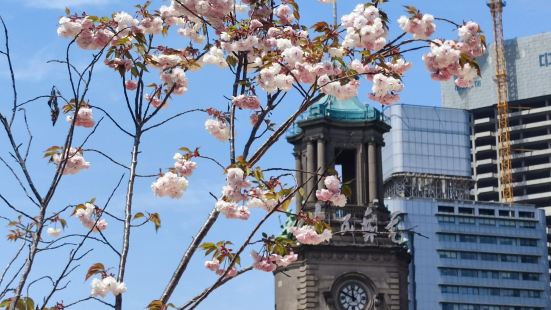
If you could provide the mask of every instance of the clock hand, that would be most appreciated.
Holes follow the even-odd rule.
[[[353,301],[355,301],[355,297],[349,293],[347,293],[343,291],[340,292],[347,296],[353,299]]]

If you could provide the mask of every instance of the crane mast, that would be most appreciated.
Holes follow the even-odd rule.
[[[502,0],[491,0],[487,3],[490,8],[493,20],[493,27],[495,43],[495,63],[497,90],[498,130],[498,152],[500,168],[500,197],[502,202],[513,203],[512,173],[511,152],[508,107],[507,79],[506,70],[505,51],[502,20],[502,15],[504,4]]]

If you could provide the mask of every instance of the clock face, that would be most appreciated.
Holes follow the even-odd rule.
[[[343,310],[363,310],[367,308],[368,300],[368,293],[367,289],[364,284],[358,281],[353,280],[349,280],[341,285],[337,292],[337,296],[339,308]]]

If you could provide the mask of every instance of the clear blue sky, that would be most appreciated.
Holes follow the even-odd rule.
[[[149,301],[158,298],[180,256],[212,207],[214,202],[207,192],[218,193],[224,180],[219,170],[208,162],[200,161],[197,173],[190,178],[190,187],[182,200],[156,199],[148,188],[152,180],[140,180],[137,185],[136,211],[160,212],[164,224],[157,234],[150,225],[134,231],[126,282],[129,290],[125,299],[125,309],[143,309]],[[53,84],[63,91],[68,92],[65,72],[62,66],[45,63],[49,59],[62,58],[67,41],[56,36],[57,21],[66,6],[95,15],[106,15],[114,11],[125,10],[131,12],[133,1],[113,0],[2,0],[1,13],[9,28],[20,101],[48,93]],[[216,141],[203,130],[204,115],[195,115],[180,120],[145,137],[145,146],[139,169],[142,173],[154,173],[160,168],[172,165],[172,155],[181,146],[202,147],[206,155],[220,157],[227,154],[227,146]],[[206,302],[202,304],[201,309],[273,309],[273,279],[271,273],[251,272],[220,289]],[[104,202],[113,185],[123,171],[110,165],[102,158],[89,154],[85,157],[92,163],[92,168],[78,175],[65,177],[55,201],[56,209],[96,197],[100,204]],[[492,41],[490,13],[483,0],[441,1],[416,0],[408,1],[392,0],[382,8],[388,12],[395,30],[396,21],[403,12],[402,5],[411,4],[428,13],[457,21],[474,20],[480,23],[488,38]],[[161,117],[196,106],[224,106],[223,96],[230,94],[229,84],[217,68],[209,68],[197,73],[189,73],[190,91],[174,101]],[[40,181],[42,191],[53,172],[53,167],[41,159],[41,152],[49,146],[62,143],[60,134],[68,127],[62,119],[54,129],[49,123],[49,114],[45,100],[28,106],[29,118],[33,127],[34,143],[31,149],[33,176]],[[548,0],[510,0],[504,14],[504,30],[506,38],[535,34],[551,30],[551,7]],[[430,79],[421,62],[421,53],[413,53],[405,57],[415,64],[404,79],[406,87],[402,95],[402,102],[411,104],[440,105],[439,85]],[[114,115],[121,117],[125,116],[115,73],[100,64],[89,98],[93,104],[112,108]],[[109,251],[98,247],[90,256],[84,267],[76,271],[71,288],[61,293],[54,299],[69,302],[89,295],[89,282],[84,282],[85,267],[94,262],[103,262],[106,266],[117,267],[118,260]],[[106,120],[90,142],[93,147],[105,150],[123,163],[128,161],[131,143]],[[203,256],[199,253],[193,261],[173,300],[177,304],[183,303],[215,280],[214,275],[202,268]],[[250,228],[254,220],[246,223],[221,219],[206,240],[230,239],[238,243]],[[308,25],[317,19],[331,20],[331,6],[318,4],[318,0],[301,0],[302,16]],[[262,167],[293,166],[291,147],[281,140],[262,163]],[[37,278],[46,273],[56,273],[67,256],[67,251],[59,250],[40,257],[41,261],[31,278]],[[31,208],[18,188],[13,186],[5,168],[1,165],[2,194],[9,193],[13,203]],[[3,58],[0,62],[0,109],[4,114],[10,107],[9,81]],[[0,266],[4,266],[9,258],[4,253],[11,253],[16,249],[12,243],[7,243],[1,238]],[[117,194],[108,210],[121,215],[124,195],[123,187]],[[119,243],[121,227],[110,219],[109,238]],[[438,35],[455,38],[455,33],[449,25],[438,24]],[[347,12],[360,1],[340,0],[339,14]],[[76,51],[73,58],[77,65],[84,65],[90,54]],[[31,289],[31,296],[42,296],[46,283],[39,283]],[[68,231],[84,231],[76,219],[68,219],[69,225]],[[5,135],[0,133],[0,154],[6,159]],[[285,108],[288,113],[297,106],[291,95]],[[278,222],[276,218],[264,230],[276,233]],[[91,302],[76,309],[97,309],[97,303]],[[78,135],[80,140],[89,131],[80,129]],[[367,101],[366,91],[364,87],[360,99]],[[166,1],[154,1],[153,7],[158,7]],[[262,212],[253,212],[253,218],[258,218]],[[1,235],[7,230],[2,226]],[[25,137],[21,131],[18,138]]]

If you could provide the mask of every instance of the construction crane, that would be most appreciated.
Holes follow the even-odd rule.
[[[508,109],[508,90],[506,70],[505,51],[503,31],[502,16],[503,8],[506,4],[501,0],[489,0],[488,5],[490,8],[493,20],[493,28],[495,43],[495,62],[497,90],[498,126],[498,152],[500,167],[500,196],[502,202],[513,203],[512,172],[510,136]]]

